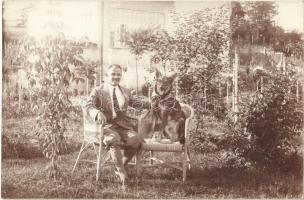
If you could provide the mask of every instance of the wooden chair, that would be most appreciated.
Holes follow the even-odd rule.
[[[74,172],[79,161],[91,162],[96,164],[96,181],[98,181],[100,176],[100,167],[104,165],[109,160],[110,156],[108,152],[109,151],[104,148],[103,140],[104,134],[104,129],[109,128],[106,126],[96,124],[83,110],[83,140],[82,145],[79,152],[73,168],[72,173]],[[81,155],[85,150],[89,148],[89,147],[93,147],[94,150],[96,155],[96,160],[97,161],[84,159],[80,160]]]
[[[137,174],[138,178],[142,173],[142,169],[146,167],[161,166],[165,166],[172,167],[181,171],[182,171],[183,182],[187,181],[186,180],[186,175],[187,169],[190,169],[191,165],[190,161],[189,146],[189,136],[188,132],[190,120],[193,118],[194,112],[193,108],[188,105],[181,103],[182,109],[186,116],[185,129],[185,143],[180,145],[180,142],[170,143],[165,143],[161,141],[156,141],[152,139],[145,139],[145,143],[142,144],[142,150],[136,156],[136,162]],[[168,162],[163,159],[156,156],[155,152],[173,152],[180,153],[182,157],[181,161],[177,162]],[[151,152],[148,160],[149,162],[148,164],[144,164],[143,155],[146,152]]]

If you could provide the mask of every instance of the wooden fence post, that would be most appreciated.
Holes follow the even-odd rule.
[[[233,106],[234,120],[235,124],[237,122],[238,106],[238,72],[239,58],[237,53],[235,49],[235,56],[233,68],[233,87],[234,85],[233,90]]]

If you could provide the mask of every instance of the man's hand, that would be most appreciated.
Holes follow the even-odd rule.
[[[102,112],[99,112],[96,117],[96,123],[99,124],[105,124],[106,122],[106,118]]]

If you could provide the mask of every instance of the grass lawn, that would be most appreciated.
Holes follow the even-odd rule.
[[[60,170],[60,177],[55,181],[49,178],[45,170],[48,160],[40,156],[23,158],[10,157],[2,160],[2,182],[1,189],[2,193],[1,198],[153,198],[157,199],[162,198],[300,198],[302,194],[302,178],[289,173],[272,174],[252,169],[238,169],[225,167],[225,162],[216,158],[216,153],[204,155],[203,154],[193,155],[193,167],[188,173],[188,180],[183,184],[181,172],[174,169],[162,168],[145,169],[141,181],[137,181],[135,177],[135,170],[134,166],[128,166],[128,172],[130,177],[129,186],[126,192],[122,192],[119,188],[119,180],[114,174],[113,167],[107,167],[102,169],[102,176],[99,182],[95,182],[95,176],[96,170],[95,165],[87,163],[81,163],[77,168],[74,174],[70,173],[77,155],[79,146],[81,139],[81,122],[78,122],[69,130],[68,139],[76,144],[71,148],[69,153],[63,155],[59,166]],[[31,128],[31,123],[26,123],[29,119],[22,119],[17,121],[3,121],[3,134],[17,134],[21,131],[28,132]]]

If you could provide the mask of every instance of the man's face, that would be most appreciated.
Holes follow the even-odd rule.
[[[113,67],[109,69],[108,70],[107,74],[108,78],[108,81],[111,85],[116,86],[119,84],[121,79],[122,73],[121,69],[117,67]]]

